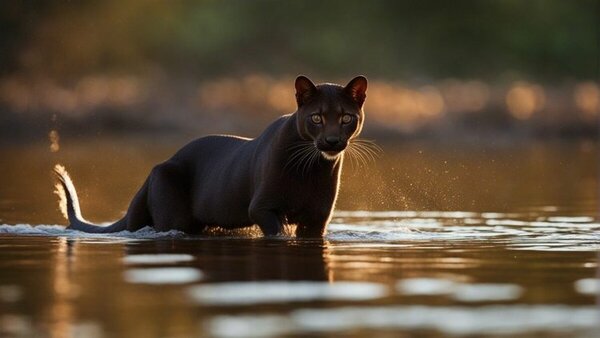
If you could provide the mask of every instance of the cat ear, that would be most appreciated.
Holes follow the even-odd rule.
[[[308,78],[302,75],[300,75],[295,79],[296,99],[299,108],[310,99],[310,97],[316,93],[317,89],[313,82]]]
[[[368,82],[365,76],[357,76],[348,83],[344,88],[344,89],[352,98],[358,105],[361,109],[363,105],[366,98],[366,93]]]

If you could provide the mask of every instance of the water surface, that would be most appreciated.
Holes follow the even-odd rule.
[[[66,164],[80,192],[84,216],[102,222],[118,217],[152,165],[171,154],[175,145],[139,141],[66,144],[59,153],[49,153],[45,146],[6,146],[1,150],[5,163],[0,201],[0,337],[190,337],[227,337],[386,336],[598,336],[600,313],[595,303],[600,291],[597,275],[597,253],[600,248],[600,223],[596,210],[598,195],[596,146],[587,143],[510,145],[472,148],[400,143],[384,145],[385,154],[368,169],[346,167],[338,209],[323,240],[299,240],[290,236],[262,239],[257,229],[192,236],[174,231],[158,233],[147,227],[135,233],[87,234],[64,229],[51,188],[50,169],[55,161]]]

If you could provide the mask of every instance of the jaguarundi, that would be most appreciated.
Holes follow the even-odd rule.
[[[294,113],[280,117],[265,129],[260,136],[250,139],[236,136],[220,135],[202,137],[186,145],[167,161],[154,167],[143,185],[133,199],[124,217],[109,226],[94,225],[86,221],[81,215],[77,194],[73,183],[64,167],[56,164],[54,171],[58,179],[56,186],[60,198],[61,210],[70,223],[68,228],[93,233],[105,233],[125,230],[134,231],[150,225],[157,231],[179,230],[188,233],[200,233],[207,227],[216,226],[227,229],[240,228],[258,225],[265,236],[281,234],[284,224],[295,224],[297,237],[323,237],[335,206],[345,152],[353,153],[360,159],[368,156],[373,150],[368,142],[357,139],[362,129],[365,116],[362,108],[366,98],[367,78],[358,75],[345,86],[327,83],[316,85],[305,76],[298,76],[295,81],[297,109]]]

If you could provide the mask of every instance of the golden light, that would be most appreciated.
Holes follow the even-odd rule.
[[[506,105],[511,115],[517,119],[524,120],[531,118],[534,113],[540,111],[545,106],[545,97],[544,90],[539,86],[530,84],[523,82],[517,82],[512,85],[506,96]]]
[[[489,100],[490,96],[490,91],[488,85],[480,81],[468,81],[464,86],[465,90],[467,94],[465,102],[465,111],[478,111],[483,109],[487,104]]]
[[[574,92],[574,100],[575,104],[580,111],[584,113],[584,117],[593,118],[597,117],[600,109],[600,89],[596,83],[592,82],[587,82],[576,85]]]
[[[274,110],[284,112],[290,112],[295,110],[295,101],[293,92],[291,92],[289,84],[285,83],[277,83],[270,88],[268,93],[267,100],[269,104]]]
[[[600,114],[600,84],[592,81],[579,83],[574,87],[542,87],[536,84],[519,81],[510,84],[507,91],[502,85],[485,83],[479,80],[463,80],[451,78],[417,87],[410,83],[376,80],[370,81],[365,110],[371,121],[407,132],[411,132],[431,123],[441,123],[458,115],[478,112],[485,114],[488,107],[495,111],[502,103],[511,116],[519,120],[528,120],[538,112],[545,110],[544,119],[557,120],[580,117],[582,123],[593,122]],[[82,117],[95,110],[103,108],[130,109],[134,111],[141,108],[140,104],[162,98],[151,97],[157,90],[166,91],[156,78],[143,78],[132,76],[113,76],[96,74],[83,77],[73,85],[66,85],[48,78],[22,79],[15,77],[0,78],[0,104],[7,106],[11,111],[32,114],[49,113],[74,117]],[[280,114],[293,112],[296,108],[292,77],[275,78],[261,74],[252,74],[239,78],[225,77],[206,81],[199,84],[195,95],[187,102],[198,108],[197,112],[220,118],[231,118],[237,114],[255,114],[265,118]],[[223,113],[231,113],[230,117],[219,117]],[[577,111],[579,116],[567,113]],[[50,149],[59,149],[57,144]]]
[[[439,119],[446,110],[446,102],[440,90],[437,86],[429,85],[414,89],[407,85],[396,83],[377,81],[371,81],[369,88],[368,97],[365,109],[370,118],[380,123],[407,131],[413,130],[424,124],[436,119]]]
[[[265,95],[268,91],[270,85],[272,84],[267,77],[258,75],[248,75],[243,79],[242,83],[243,91],[245,98],[251,105],[258,106],[264,104],[265,99]]]
[[[478,80],[472,80],[465,82],[453,79],[449,79],[444,81],[439,85],[446,105],[446,111],[454,113],[464,113],[480,111],[488,104],[491,95],[490,90],[488,85]]]
[[[439,90],[432,86],[426,86],[421,88],[416,96],[417,105],[420,113],[428,117],[435,117],[440,115],[444,111],[445,105],[444,100]]]

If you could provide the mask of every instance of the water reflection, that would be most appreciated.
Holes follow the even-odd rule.
[[[460,283],[447,279],[423,278],[412,278],[402,280],[397,283],[396,289],[401,293],[407,295],[447,295],[458,301],[465,302],[500,301],[514,300],[519,298],[523,292],[523,288],[518,285],[512,284],[488,283]]]
[[[173,264],[192,261],[194,260],[194,256],[187,254],[140,254],[136,255],[134,254],[132,255],[128,255],[122,259],[127,264],[164,264],[169,263]]]
[[[587,306],[576,307],[555,305],[545,306],[489,306],[474,308],[456,307],[408,306],[384,307],[350,307],[331,309],[298,309],[287,316],[274,314],[233,316],[220,316],[207,323],[210,333],[218,337],[274,337],[287,334],[338,334],[342,333],[346,336],[361,337],[357,330],[375,330],[382,332],[399,334],[409,332],[429,332],[433,330],[443,335],[477,336],[502,335],[527,335],[534,332],[549,334],[553,332],[567,333],[571,336],[592,336],[597,332],[598,322],[598,311],[595,307]]]
[[[470,239],[461,232],[461,218],[435,217],[440,227],[418,229],[420,222],[415,222],[413,232],[400,231],[403,235],[418,236],[398,239],[347,241],[334,229],[326,240],[264,239],[257,238],[161,237],[145,232],[135,238],[128,234],[99,238],[69,233],[70,238],[25,236],[16,233],[0,235],[0,270],[12,272],[0,274],[0,289],[3,295],[0,316],[4,333],[48,332],[59,337],[82,333],[87,336],[202,336],[208,333],[217,336],[241,336],[233,327],[246,328],[263,323],[251,333],[262,335],[350,332],[355,329],[381,331],[437,330],[443,334],[483,334],[486,330],[523,333],[539,329],[543,321],[560,318],[564,330],[577,334],[590,331],[594,324],[590,316],[594,300],[593,279],[596,256],[580,243],[571,243],[578,248],[569,253],[536,250],[516,251],[511,249],[511,241],[528,240],[526,236],[501,232],[501,236],[483,240]],[[356,222],[355,237],[368,237],[370,232],[362,230],[364,218],[374,218],[372,229],[380,227],[376,220],[395,221],[362,213],[360,217],[346,217],[347,228]],[[506,324],[500,323],[516,313],[530,318]],[[453,213],[457,216],[485,220],[481,215]],[[439,240],[434,236],[436,231],[444,231],[446,238]],[[497,228],[480,227],[479,232],[494,232]],[[312,316],[325,316],[330,324],[317,320]],[[409,219],[402,219],[400,224],[410,224]],[[551,325],[543,330],[558,330]],[[11,298],[14,290],[21,296]],[[573,230],[581,223],[573,223]]]
[[[386,287],[377,283],[354,282],[337,282],[333,283],[309,281],[263,281],[259,282],[239,282],[217,283],[195,286],[187,290],[188,295],[199,304],[208,305],[251,305],[267,303],[281,303],[315,301],[359,301],[377,299],[385,296],[388,292]]]
[[[582,294],[589,295],[595,295],[600,296],[600,278],[585,278],[575,281],[574,286],[576,291]]]
[[[77,297],[80,292],[79,287],[74,284],[71,277],[72,269],[72,261],[76,258],[73,254],[73,242],[64,238],[58,238],[54,262],[56,263],[52,265],[54,269],[52,276],[52,286],[53,292],[51,293],[55,298],[47,313],[49,326],[48,330],[51,337],[67,337],[71,332],[74,321],[74,313],[73,305],[71,301],[73,298]]]
[[[187,257],[181,255],[193,255],[194,261],[181,262],[177,265],[193,266],[204,272],[207,280],[211,282],[228,281],[277,280],[301,280],[326,281],[330,279],[328,263],[329,259],[329,243],[324,240],[303,241],[300,245],[297,240],[281,240],[230,238],[223,240],[203,238],[196,240],[182,240],[174,247],[172,240],[162,240],[147,242],[133,242],[126,245],[127,257],[138,257],[156,252],[173,257]],[[132,258],[124,258],[130,262]]]
[[[68,145],[68,138],[61,138],[60,153],[39,152],[35,149],[1,150],[11,161],[7,162],[6,182],[0,186],[0,312],[0,336],[172,337],[207,336],[347,335],[355,338],[367,335],[427,334],[438,335],[539,334],[594,336],[598,315],[593,306],[598,295],[597,252],[600,248],[600,223],[597,213],[597,159],[589,156],[595,150],[569,147],[499,150],[492,155],[478,149],[468,154],[412,146],[391,151],[368,174],[350,169],[345,175],[340,208],[323,240],[298,240],[291,237],[264,239],[250,232],[209,234],[193,237],[176,231],[158,233],[150,228],[114,234],[85,234],[52,224],[61,223],[48,175],[39,175],[40,168],[50,168],[58,155],[73,163],[73,174],[81,183],[82,207],[94,218],[105,220],[119,215],[150,166],[173,152],[170,145],[144,153],[145,145],[130,143],[124,148],[107,145]],[[131,159],[126,169],[119,165],[124,158]]]
[[[192,268],[172,267],[167,268],[158,268],[130,269],[124,272],[124,278],[128,283],[151,284],[155,284],[159,285],[168,284],[186,284],[199,281],[202,279],[203,275],[201,271]]]

